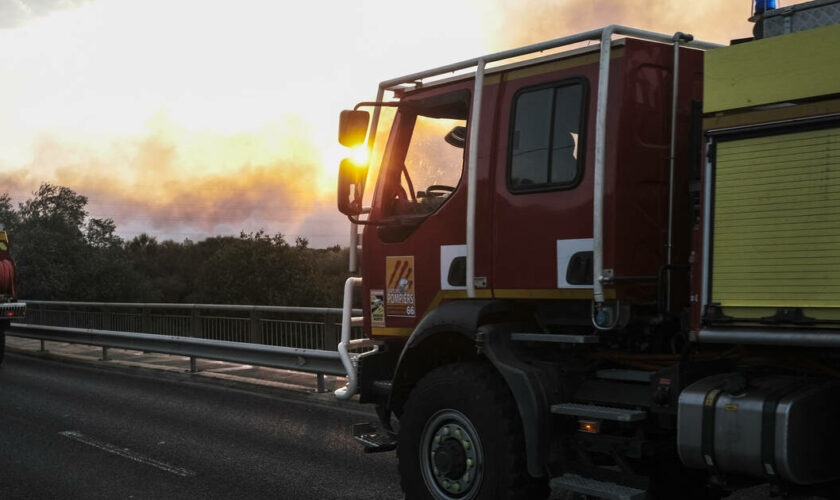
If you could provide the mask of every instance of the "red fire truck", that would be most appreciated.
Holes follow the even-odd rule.
[[[22,302],[18,302],[15,287],[15,265],[9,252],[9,241],[5,231],[0,231],[0,364],[2,364],[5,350],[5,332],[12,320],[24,318],[26,305]]]
[[[395,450],[406,497],[443,499],[542,498],[552,487],[598,498],[716,498],[732,490],[767,482],[783,493],[840,493],[840,156],[840,1],[821,0],[759,12],[753,17],[755,37],[724,46],[696,41],[688,34],[665,35],[615,25],[381,82],[375,102],[364,102],[341,114],[339,142],[373,150],[382,108],[395,108],[368,205],[364,196],[370,164],[346,159],[339,168],[338,207],[361,232],[361,277],[347,280],[341,352],[349,383],[335,395],[375,405],[380,422],[356,426],[354,433],[370,452]],[[364,317],[349,317],[355,288],[361,286]],[[350,340],[353,321],[362,324],[367,338]]]

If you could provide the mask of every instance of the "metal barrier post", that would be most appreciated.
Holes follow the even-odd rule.
[[[327,390],[325,386],[325,377],[323,373],[317,373],[317,391],[318,393],[322,393],[327,392]]]
[[[190,372],[193,373],[197,372],[196,361],[196,357],[192,356],[190,356]]]
[[[142,328],[143,332],[147,333],[151,333],[151,310],[148,308],[143,308],[142,313]]]
[[[196,338],[202,338],[201,325],[201,321],[200,312],[198,308],[194,308],[191,312],[190,328],[191,326],[190,336]]]
[[[107,330],[111,330],[112,326],[112,320],[113,312],[104,308],[103,308],[101,312],[102,316],[102,329]]]
[[[336,350],[338,345],[340,334],[340,325],[336,324],[333,316],[329,315],[324,315],[324,326],[323,324],[324,331],[323,340],[324,344],[321,348],[328,350]]]
[[[44,340],[40,340],[40,352],[46,352],[45,346],[45,342]]]
[[[257,344],[261,344],[263,343],[261,327],[261,316],[259,312],[255,310],[252,310],[249,315],[250,319],[250,343]]]
[[[103,361],[107,361],[109,360],[108,351],[109,348],[104,346],[102,348],[102,353],[101,360]]]
[[[23,320],[26,323],[31,323],[33,322],[37,324],[39,323],[43,324],[43,314],[39,305],[31,305],[27,304],[27,311],[25,316]]]

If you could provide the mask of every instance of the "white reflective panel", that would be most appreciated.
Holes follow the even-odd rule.
[[[466,289],[466,286],[454,286],[449,284],[449,272],[453,261],[458,257],[466,257],[466,245],[442,245],[440,248],[440,280],[441,290],[462,290]]]
[[[580,252],[593,252],[593,238],[585,238],[583,239],[571,239],[557,240],[557,270],[558,288],[592,288],[592,284],[584,285],[578,285],[572,284],[567,281],[567,273],[570,262],[573,256]]]

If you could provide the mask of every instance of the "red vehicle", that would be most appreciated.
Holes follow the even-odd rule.
[[[540,498],[552,487],[601,498],[717,498],[728,491],[768,481],[781,490],[837,493],[840,462],[840,249],[840,74],[838,1],[820,1],[756,13],[756,37],[721,48],[679,32],[672,36],[613,26],[417,73],[381,83],[376,101],[342,113],[339,138],[345,146],[374,145],[381,107],[396,107],[369,207],[363,206],[369,164],[344,160],[339,171],[338,206],[362,231],[361,278],[350,278],[345,289],[345,322],[339,349],[348,371],[348,385],[335,394],[375,405],[381,422],[356,426],[355,435],[371,452],[397,450],[403,489],[409,499]],[[362,287],[365,340],[349,341],[350,309],[355,285]],[[487,64],[576,44],[571,50],[490,69]],[[476,71],[447,78],[454,70]]]
[[[9,241],[5,231],[0,231],[0,314],[3,318],[0,318],[0,364],[2,364],[5,350],[5,332],[12,320],[24,318],[26,305],[22,302],[18,302],[15,287],[15,264],[9,252]]]

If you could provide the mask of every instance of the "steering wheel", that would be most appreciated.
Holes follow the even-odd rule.
[[[436,197],[445,196],[446,194],[454,192],[456,188],[451,186],[443,185],[429,185],[424,192],[426,198],[432,198]]]

